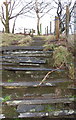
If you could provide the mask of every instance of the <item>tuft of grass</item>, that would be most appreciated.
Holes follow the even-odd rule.
[[[41,38],[46,41],[51,41],[56,40],[56,36],[54,35],[45,35],[47,36],[43,35],[39,35],[41,36],[35,35],[35,38]]]
[[[56,40],[56,36],[54,35],[47,35],[49,36],[44,36],[45,41],[49,41]]]
[[[27,36],[26,37],[21,39],[21,40],[18,41],[18,45],[21,46],[29,45],[32,41],[32,39],[29,35]]]
[[[9,95],[7,96],[5,96],[3,100],[1,101],[3,102],[7,102],[5,101],[11,100],[11,96]]]
[[[68,51],[66,47],[62,46],[58,46],[60,47],[56,47],[53,52],[54,66],[57,67],[61,66],[62,64],[68,68],[69,75],[68,73],[68,75],[70,79],[74,79],[74,71],[75,73],[74,66],[74,58],[72,54]]]
[[[44,51],[47,50],[54,50],[54,49],[57,45],[53,43],[49,44],[48,45],[48,41],[44,46]]]

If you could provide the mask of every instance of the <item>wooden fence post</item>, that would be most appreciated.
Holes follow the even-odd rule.
[[[42,34],[42,24],[40,24],[40,34]]]
[[[47,36],[48,34],[48,25],[47,27]]]
[[[76,53],[76,3],[75,1],[74,13],[74,50]],[[75,60],[74,62],[76,63],[76,60],[76,59],[73,60]],[[76,54],[75,53],[75,58],[76,58]],[[76,64],[75,65],[74,67],[76,68]],[[76,73],[75,76],[76,78]]]
[[[51,21],[50,23],[50,35],[51,33]]]
[[[74,13],[74,34],[76,34],[76,4],[75,2]]]
[[[69,32],[69,8],[70,7],[66,6],[66,40],[68,38]]]
[[[46,27],[45,29],[45,36],[46,34]]]
[[[26,33],[26,29],[24,27],[24,36]]]
[[[59,17],[55,16],[55,31],[56,39],[59,39],[60,32],[59,31]]]

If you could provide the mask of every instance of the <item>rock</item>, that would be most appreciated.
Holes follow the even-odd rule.
[[[18,105],[17,110],[17,112],[23,113],[26,112],[39,112],[44,110],[44,106],[42,105]]]

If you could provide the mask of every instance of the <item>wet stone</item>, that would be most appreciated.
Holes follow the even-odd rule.
[[[61,71],[62,73],[63,70],[52,69],[48,68],[23,68],[17,67],[19,68],[15,67],[3,67],[4,70],[8,70],[17,71]]]
[[[3,81],[0,85],[1,88],[2,86],[2,97],[4,97],[0,99],[0,103],[5,97],[11,96],[11,98],[12,99],[8,100],[2,104],[2,113],[0,116],[0,118],[4,118],[5,117],[6,119],[11,118],[30,118],[53,117],[59,118],[60,117],[68,117],[75,114],[75,112],[73,109],[75,105],[76,99],[75,99],[72,91],[76,89],[75,88],[74,86],[70,86],[68,85],[72,84],[67,77],[67,72],[62,70],[58,70],[58,71],[53,73],[49,75],[44,83],[39,86],[37,86],[42,80],[47,73],[48,71],[57,70],[55,69],[51,69],[49,68],[53,68],[53,61],[52,57],[53,51],[46,51],[42,50],[45,48],[43,46],[45,41],[40,38],[41,37],[36,37],[31,45],[32,46],[25,47],[27,46],[16,46],[2,47],[2,49],[0,51],[2,51],[3,56],[0,55],[1,61],[3,65],[1,69],[3,68],[2,73],[3,71],[2,80]],[[3,58],[3,62],[2,60]]]
[[[17,117],[22,118],[32,118],[32,117],[34,118],[37,117],[35,118],[39,117],[37,118],[48,116],[48,113],[43,112],[39,112],[37,113],[19,113],[21,114]]]
[[[6,104],[10,106],[13,105],[13,106],[20,105],[24,105],[22,104],[26,105],[24,104],[29,105],[34,105],[37,104],[35,105],[44,104],[48,104],[61,103],[70,103],[74,101],[76,101],[76,99],[72,98],[58,98],[60,99],[48,98],[49,99],[45,98],[46,99],[42,98],[44,99],[40,98],[42,99],[38,99],[26,100],[19,100],[7,101]]]
[[[1,51],[13,51],[26,50],[43,50],[44,47],[42,46],[9,46],[7,47],[2,47],[0,50]]]
[[[46,60],[42,60],[34,58],[32,58],[26,57],[28,58],[25,58],[21,59],[23,58],[19,59],[20,58],[12,59],[3,59],[3,62],[7,62],[20,63],[30,63],[41,64],[45,64],[46,62]]]
[[[39,112],[44,110],[44,106],[42,105],[18,105],[17,110],[17,112],[21,113],[28,112]]]
[[[0,119],[1,119],[5,118],[4,114],[0,114]]]

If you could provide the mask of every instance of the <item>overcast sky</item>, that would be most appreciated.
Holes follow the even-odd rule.
[[[36,18],[24,17],[20,16],[22,17],[18,17],[17,19],[15,28],[16,28],[15,32],[23,32],[23,29],[26,28],[32,29],[32,28],[36,30],[36,21],[37,23]],[[52,33],[54,30],[54,19],[56,15],[56,11],[55,10],[51,10],[50,12],[51,13],[46,15],[41,19],[40,23],[42,23],[42,30],[44,34],[45,32],[45,27],[48,26],[49,26],[49,31],[50,29],[50,20],[52,23]],[[0,31],[2,31],[3,27],[0,21]],[[4,1],[6,0],[0,0],[0,6],[3,2]],[[9,21],[12,22],[10,24],[11,29],[12,27],[13,21]],[[46,0],[49,1],[53,1],[51,0]],[[30,0],[26,0],[27,2]],[[75,0],[72,1],[74,2]],[[66,0],[62,0],[64,1]],[[67,0],[67,1],[68,1],[69,0]]]

